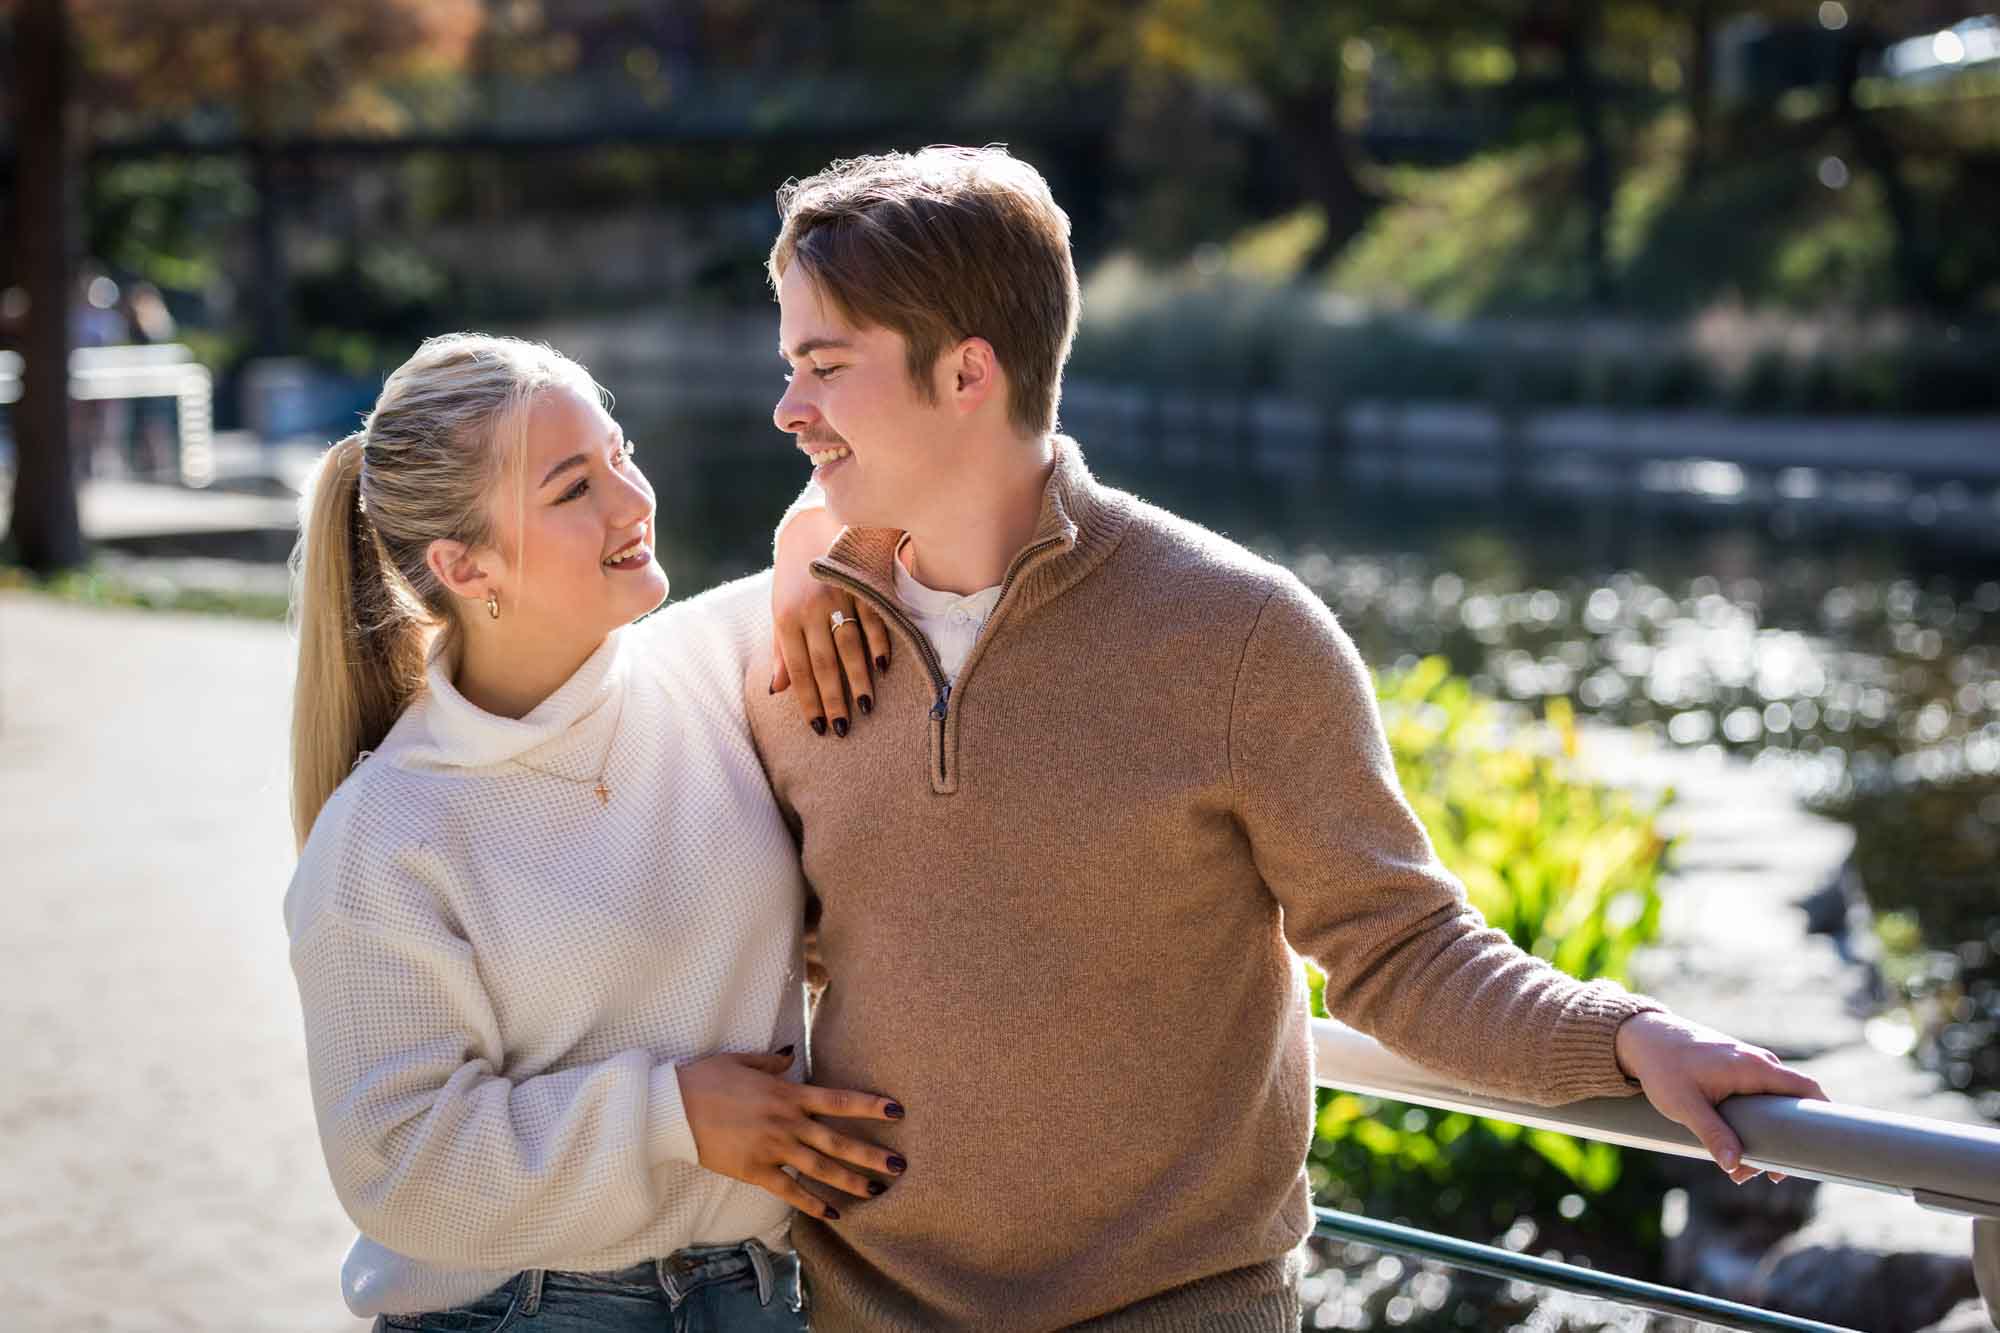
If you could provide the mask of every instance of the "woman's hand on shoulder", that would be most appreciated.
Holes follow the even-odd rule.
[[[759,1187],[807,1214],[828,1221],[839,1220],[839,1211],[809,1192],[783,1168],[861,1199],[885,1193],[889,1182],[907,1167],[903,1158],[887,1149],[831,1130],[817,1118],[901,1120],[904,1110],[894,1101],[874,1094],[797,1084],[782,1077],[793,1061],[790,1048],[773,1055],[721,1054],[677,1067],[684,1111],[695,1139],[700,1166]]]
[[[805,722],[817,734],[844,737],[851,726],[850,702],[863,716],[873,711],[872,672],[887,672],[892,644],[887,626],[875,610],[845,590],[813,578],[809,565],[826,551],[841,529],[824,508],[809,508],[796,512],[777,537],[772,593],[773,653],[772,693],[791,692]],[[836,628],[834,614],[844,617]]]

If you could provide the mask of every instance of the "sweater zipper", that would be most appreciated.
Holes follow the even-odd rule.
[[[902,628],[921,655],[934,687],[935,697],[928,714],[934,730],[938,753],[938,780],[948,783],[949,769],[945,732],[953,686],[928,638],[898,604],[883,597],[870,586],[839,571],[822,567],[819,572],[857,596],[865,598],[879,611]],[[1042,552],[1063,543],[1064,537],[1053,537],[1031,545],[1018,552],[1005,573],[989,624],[997,617],[1014,583],[1029,561]]]
[[[828,579],[867,601],[879,612],[902,628],[921,656],[934,688],[934,700],[928,715],[937,733],[941,781],[946,777],[942,728],[948,716],[952,685],[933,646],[912,619],[895,603],[882,597],[871,587],[859,580],[830,569],[820,569]]]

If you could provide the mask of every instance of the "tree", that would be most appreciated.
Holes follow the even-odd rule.
[[[1698,186],[1706,176],[1712,149],[1715,26],[1716,14],[1715,0],[1690,0],[1687,42],[1687,68],[1686,91],[1690,122],[1690,137],[1685,163],[1685,177],[1690,186]]]
[[[1943,274],[1947,235],[1956,230],[1955,219],[1983,216],[1973,197],[1988,174],[1977,159],[1967,156],[1967,145],[1914,117],[1865,105],[1858,93],[1873,54],[1895,40],[1936,31],[1966,16],[1966,6],[1958,0],[1852,0],[1830,9],[1816,0],[1764,0],[1761,15],[1798,32],[1817,33],[1823,55],[1818,64],[1819,113],[1781,118],[1768,103],[1753,103],[1739,113],[1739,136],[1759,150],[1779,144],[1797,151],[1829,152],[1851,162],[1857,176],[1873,176],[1892,235],[1895,282],[1903,299],[1931,307],[1947,306],[1966,293],[1949,291]],[[1689,188],[1700,186],[1700,175],[1690,172]]]
[[[962,0],[939,7],[933,0],[872,0],[872,16],[882,37],[876,53],[887,69],[964,69],[967,55],[979,62],[978,94],[992,100],[996,85],[1011,85],[1003,97],[1070,92],[1083,82],[1147,97],[1163,82],[1207,90],[1221,103],[1248,99],[1274,139],[1298,195],[1320,206],[1327,220],[1322,252],[1329,256],[1360,230],[1381,200],[1365,178],[1344,117],[1348,43],[1400,10],[1428,10],[1431,0],[1396,5],[1384,0],[1333,5],[1309,0],[1083,0],[1053,7],[1031,0]]]
[[[73,261],[73,209],[83,139],[92,125],[112,117],[231,106],[250,148],[261,208],[257,232],[260,344],[268,351],[283,346],[283,267],[276,208],[280,133],[312,126],[391,128],[401,113],[380,91],[383,79],[461,63],[484,19],[480,0],[231,0],[17,0],[0,6],[13,19],[16,57],[16,197],[20,202],[19,254],[31,300],[24,333],[24,395],[17,421],[17,475],[10,522],[18,557],[42,573],[79,564],[84,559],[67,426],[68,312]]]
[[[1306,266],[1322,268],[1362,230],[1385,199],[1385,188],[1358,138],[1374,88],[1386,78],[1408,89],[1449,96],[1459,91],[1474,54],[1503,52],[1524,32],[1546,31],[1568,57],[1566,86],[1576,105],[1592,188],[1607,204],[1613,179],[1601,115],[1604,93],[1593,71],[1594,44],[1608,21],[1596,16],[1601,6],[1564,0],[1274,0],[1076,0],[1053,9],[1032,0],[964,0],[941,7],[918,0],[874,0],[874,11],[891,31],[915,31],[946,49],[952,44],[940,32],[979,33],[978,41],[956,40],[959,47],[983,48],[988,78],[1026,70],[1049,87],[1079,80],[1116,81],[1139,91],[1167,81],[1206,92],[1217,107],[1248,107],[1273,142],[1272,163],[1288,175],[1296,198],[1317,205],[1325,224]],[[904,65],[920,65],[906,48],[892,53]]]
[[[174,113],[212,105],[230,108],[246,146],[258,208],[254,233],[256,346],[266,356],[286,350],[286,283],[279,208],[284,167],[282,136],[310,130],[394,132],[409,116],[383,93],[384,82],[419,74],[448,72],[463,67],[485,20],[481,0],[351,0],[329,5],[317,0],[76,0],[91,109],[99,115],[123,110]]]
[[[43,574],[80,564],[84,554],[70,452],[68,425],[68,314],[75,267],[71,246],[70,201],[74,147],[69,121],[67,16],[61,0],[23,0],[14,16],[17,237],[16,250],[30,304],[23,335],[23,395],[14,415],[16,470],[9,525],[17,558],[29,569]]]
[[[1361,41],[1389,7],[1364,4],[1331,5],[1311,0],[1273,0],[1259,4],[1241,4],[1228,0],[1155,0],[1139,22],[1138,45],[1144,58],[1207,82],[1224,82],[1250,90],[1262,107],[1271,130],[1294,167],[1302,191],[1323,213],[1326,227],[1308,266],[1318,267],[1340,251],[1364,227],[1382,199],[1357,170],[1357,155],[1342,112],[1351,42]]]

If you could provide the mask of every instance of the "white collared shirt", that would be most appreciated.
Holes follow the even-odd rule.
[[[898,549],[895,572],[897,597],[936,651],[945,674],[954,684],[984,625],[1001,596],[1000,584],[964,596],[932,589],[916,580],[906,565],[909,548],[907,537]]]

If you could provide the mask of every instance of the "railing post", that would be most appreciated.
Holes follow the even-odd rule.
[[[1986,1305],[1989,1319],[2000,1327],[2000,1219],[1989,1217],[1978,1217],[1973,1220],[1973,1267],[1978,1289]]]
[[[1316,1235],[1353,1241],[1513,1281],[1533,1283],[1649,1311],[1691,1317],[1723,1328],[1776,1333],[1858,1333],[1845,1327],[1623,1277],[1616,1274],[1532,1256],[1316,1206],[1314,1210]]]
[[[211,375],[205,366],[191,364],[181,369],[176,402],[176,412],[180,479],[184,485],[197,488],[208,486],[214,479],[213,426],[213,389]]]

